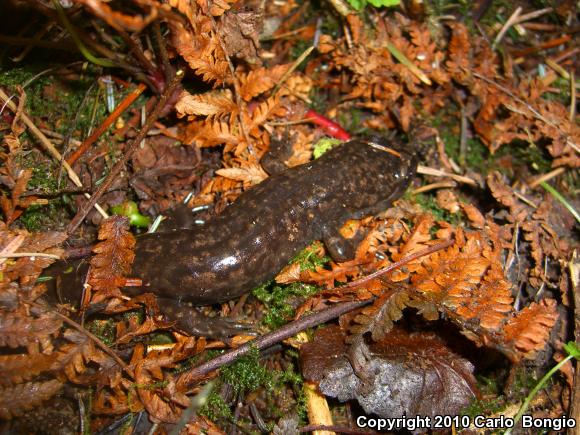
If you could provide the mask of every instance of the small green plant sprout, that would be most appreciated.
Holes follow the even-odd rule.
[[[348,2],[355,10],[360,11],[366,7],[368,3],[369,4],[375,7],[394,7],[400,5],[400,0],[347,0]]]
[[[513,426],[506,431],[503,435],[511,435],[512,430],[525,413],[534,398],[537,394],[545,385],[552,376],[566,363],[573,358],[580,360],[580,350],[575,342],[571,341],[564,345],[564,348],[568,354],[564,359],[554,366],[551,370],[547,372],[527,396],[521,406],[513,421]]]
[[[325,153],[334,147],[342,142],[338,139],[331,138],[325,137],[319,140],[314,146],[313,151],[313,155],[314,159],[317,159]]]
[[[111,213],[128,217],[130,225],[140,228],[147,228],[150,222],[150,218],[140,214],[138,208],[137,204],[133,201],[127,201],[119,205],[111,207]]]
[[[548,192],[566,208],[574,217],[579,224],[580,222],[580,213],[573,207],[571,203],[567,201],[565,197],[562,195],[548,183],[543,180],[540,184],[541,188],[542,187]]]

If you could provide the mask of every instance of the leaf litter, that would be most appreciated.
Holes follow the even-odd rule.
[[[316,383],[322,395],[359,403],[365,413],[386,417],[469,413],[471,407],[491,417],[487,404],[496,401],[507,412],[525,398],[515,378],[545,373],[566,354],[562,344],[571,340],[577,284],[573,254],[577,248],[577,221],[549,194],[535,187],[544,163],[556,170],[549,180],[577,208],[580,131],[575,110],[574,50],[569,37],[574,14],[565,6],[508,29],[496,50],[489,42],[498,32],[497,26],[460,18],[470,11],[437,14],[435,1],[417,13],[405,2],[397,8],[366,8],[343,17],[297,2],[151,1],[121,4],[81,0],[66,10],[68,37],[81,51],[55,62],[52,88],[12,86],[5,71],[0,86],[17,101],[16,110],[2,109],[0,264],[1,417],[29,425],[21,416],[33,409],[50,408],[50,397],[66,396],[70,384],[90,407],[79,412],[96,433],[128,414],[145,415],[160,426],[174,424],[184,433],[225,433],[235,423],[249,431],[289,425],[280,415],[294,415],[300,426],[306,426],[302,378]],[[144,114],[151,113],[161,93],[167,102],[147,130],[147,135],[127,158],[128,165],[97,200],[104,208],[137,199],[142,213],[157,216],[185,201],[200,222],[219,212],[246,190],[268,177],[259,160],[283,137],[292,148],[286,162],[291,166],[309,161],[318,141],[327,135],[345,139],[349,134],[362,135],[388,131],[399,142],[419,124],[435,125],[436,141],[418,144],[424,165],[475,180],[471,185],[442,183],[432,172],[418,177],[406,197],[381,215],[346,224],[343,233],[362,239],[352,260],[336,263],[324,258],[324,246],[319,244],[285,268],[272,284],[265,283],[263,297],[222,305],[221,315],[242,315],[255,324],[275,311],[276,319],[294,320],[343,302],[368,301],[367,305],[318,330],[311,341],[300,346],[299,362],[290,347],[262,359],[272,376],[259,382],[255,391],[235,391],[223,378],[207,406],[192,405],[191,398],[216,370],[191,383],[180,382],[190,368],[210,359],[214,350],[240,345],[251,337],[238,336],[227,343],[185,335],[160,317],[153,295],[126,296],[123,289],[140,283],[130,274],[135,240],[124,218],[103,219],[96,211],[87,212],[81,231],[67,235],[62,221],[35,233],[24,229],[26,219],[57,196],[66,196],[73,211],[87,200],[66,188],[47,193],[34,188],[36,142],[21,123],[22,115],[35,109],[27,96],[49,98],[67,86],[57,77],[79,82],[88,79],[76,63],[88,50],[115,62],[113,88],[117,95],[141,82],[149,88],[100,138],[76,157],[73,167],[87,192],[93,192],[143,127]],[[86,283],[76,290],[83,299],[78,312],[69,305],[46,305],[41,272],[52,263],[96,238]],[[23,38],[30,54],[15,44],[6,48],[11,55],[48,62],[35,47],[39,40],[55,51],[56,29],[64,25],[43,2],[32,0],[14,16],[32,12],[49,29],[38,39],[31,31]],[[569,400],[576,388],[570,364],[528,411],[537,416],[573,415]],[[46,112],[31,118],[68,159],[72,144],[86,140],[79,116],[63,121]],[[493,157],[505,150],[534,150],[542,157],[542,166],[531,157],[507,164],[526,168],[521,174]],[[364,278],[405,258],[452,239],[453,244],[372,279]],[[484,169],[466,164],[474,140],[488,151],[493,163]],[[456,162],[444,140],[451,135],[461,138]],[[332,412],[338,428],[350,425],[336,403]],[[176,69],[185,68],[185,78],[166,94]],[[85,94],[95,107],[104,104],[102,94]],[[430,185],[427,203],[412,191]],[[318,48],[304,60],[295,61],[311,43]],[[104,74],[103,68],[89,65],[88,78]],[[501,5],[487,15],[504,16],[512,12]],[[535,49],[528,32],[544,43],[544,52]],[[483,379],[492,377],[496,390],[487,392]],[[91,316],[93,304],[101,304],[99,319]],[[102,121],[92,109],[91,129]],[[489,357],[490,363],[472,357],[476,354]],[[275,388],[286,400],[275,400]]]

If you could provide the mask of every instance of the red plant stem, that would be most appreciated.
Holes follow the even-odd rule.
[[[73,154],[67,158],[67,162],[72,166],[84,153],[110,126],[138,97],[147,87],[143,84],[139,84],[137,88],[132,91],[114,110],[103,122],[89,137],[85,139]]]
[[[322,128],[325,133],[337,139],[341,140],[346,141],[351,139],[351,135],[345,130],[337,123],[311,109],[306,112],[305,117],[312,122]]]
[[[557,38],[535,46],[520,50],[515,50],[510,53],[514,58],[525,56],[542,50],[551,48],[556,47],[565,43],[571,40],[573,38],[569,35],[564,35],[563,37]]]

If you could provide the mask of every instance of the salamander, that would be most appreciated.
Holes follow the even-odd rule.
[[[141,278],[146,288],[127,288],[128,293],[148,291],[156,294],[166,310],[182,320],[189,315],[182,310],[185,301],[195,305],[206,305],[230,300],[273,278],[293,257],[313,241],[322,239],[334,260],[346,260],[354,251],[349,243],[340,236],[339,230],[347,220],[375,214],[385,209],[404,192],[415,173],[417,162],[413,153],[400,149],[390,148],[373,141],[357,139],[338,145],[316,160],[275,174],[242,194],[220,214],[199,227],[137,236],[136,255],[131,276]],[[186,329],[196,329],[195,325],[186,325]]]

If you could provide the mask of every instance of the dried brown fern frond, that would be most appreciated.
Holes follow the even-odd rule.
[[[361,335],[370,332],[373,341],[380,341],[393,327],[395,322],[401,319],[403,315],[403,311],[409,304],[410,299],[409,290],[403,286],[397,286],[379,296],[371,306],[363,308],[356,316],[349,332],[354,335]]]
[[[186,139],[190,144],[194,142],[200,147],[210,147],[224,144],[227,146],[234,147],[244,141],[238,124],[236,120],[230,120],[210,118],[204,121],[196,121],[192,122],[187,126]]]
[[[558,318],[557,305],[555,300],[549,299],[536,303],[534,302],[527,307],[516,313],[508,321],[503,330],[503,341],[517,350],[519,356],[528,359],[533,359],[538,351],[542,350],[549,337],[550,333]]]
[[[529,252],[533,266],[527,272],[531,286],[538,289],[546,279],[545,263],[550,259],[556,260],[567,257],[570,253],[570,244],[565,240],[561,239],[552,227],[552,221],[553,198],[549,195],[545,195],[541,203],[534,211],[530,205],[524,203],[516,194],[513,189],[505,183],[499,173],[495,172],[488,176],[487,183],[493,196],[498,202],[509,210],[507,220],[513,225],[505,225],[512,233],[520,228],[523,232],[523,240],[528,243],[523,243],[524,252]]]
[[[92,340],[86,335],[74,330],[67,330],[63,336],[70,342],[60,347],[58,357],[53,368],[62,371],[70,381],[80,383],[77,376],[87,370],[87,363],[92,362],[101,365],[111,359],[104,352],[97,348]]]
[[[79,3],[83,4],[89,8],[95,16],[99,17],[116,30],[123,30],[135,32],[139,32],[152,22],[156,20],[162,7],[161,3],[153,1],[143,2],[134,2],[140,6],[147,5],[148,10],[145,15],[131,15],[118,11],[113,10],[111,6],[106,2],[98,0],[78,0]]]
[[[216,87],[226,82],[227,79],[230,74],[229,66],[217,35],[212,31],[212,19],[200,13],[194,16],[189,24],[171,20],[168,24],[171,30],[172,43],[178,52],[194,71],[207,83],[212,83]]]
[[[266,121],[275,116],[282,116],[286,114],[286,110],[283,106],[282,108],[280,99],[275,96],[272,96],[257,105],[252,112],[250,116],[251,118],[247,123],[250,134],[258,138],[258,127],[262,126]]]
[[[62,320],[50,313],[46,313],[42,314],[36,318],[30,315],[18,312],[10,312],[0,311],[0,346],[6,346],[12,348],[16,348],[20,346],[28,348],[30,353],[37,353],[39,345],[46,352],[52,351],[52,336],[58,333],[62,324]]]
[[[114,216],[104,221],[99,230],[98,237],[100,241],[93,249],[95,256],[91,259],[87,282],[96,293],[93,302],[98,302],[108,298],[121,296],[120,288],[125,284],[125,277],[130,271],[135,255],[133,251],[136,242],[134,237],[129,231],[129,226],[127,218],[119,216]]]
[[[51,370],[58,354],[54,352],[50,354],[37,353],[31,354],[26,354],[4,355],[0,356],[0,385],[6,386],[16,384],[20,384],[31,379],[41,373]]]
[[[490,247],[485,242],[479,233],[473,233],[466,239],[464,244],[457,243],[445,251],[434,253],[423,261],[421,266],[412,277],[411,283],[416,291],[420,293],[424,299],[436,304],[445,306],[455,310],[464,304],[471,296],[491,264]]]
[[[9,225],[17,219],[26,209],[30,205],[35,202],[36,198],[33,197],[21,198],[21,194],[25,192],[28,182],[32,176],[32,170],[28,169],[23,170],[18,172],[20,173],[16,177],[16,181],[12,189],[10,197],[6,196],[2,193],[0,196],[0,205],[4,214],[6,217],[6,224]]]
[[[271,68],[261,67],[244,74],[238,75],[239,83],[240,81],[240,96],[246,101],[250,101],[256,97],[274,88],[291,67],[291,64],[283,64],[281,65],[277,65]]]
[[[522,358],[528,358],[545,345],[550,331],[556,319],[554,300],[542,302],[546,315],[533,326],[529,320],[539,309],[534,304],[515,314],[513,306],[512,285],[505,276],[502,263],[502,254],[505,244],[495,227],[491,226],[479,231],[466,231],[459,228],[454,231],[455,243],[446,249],[411,261],[399,270],[390,272],[390,276],[397,284],[376,279],[365,283],[360,291],[351,290],[351,285],[324,292],[316,297],[318,306],[323,302],[320,298],[332,300],[344,300],[354,297],[362,300],[375,295],[376,299],[371,306],[361,309],[350,325],[351,333],[359,335],[369,332],[374,340],[388,332],[401,317],[405,307],[413,307],[427,320],[437,320],[440,316],[457,324],[465,335],[479,345],[494,346],[516,361]],[[388,248],[393,259],[399,260],[437,242],[432,231],[435,224],[431,216],[418,215],[412,232],[404,236],[398,247]],[[319,270],[307,273],[312,282],[332,288],[336,280],[343,281],[360,276],[361,272],[374,271],[389,264],[371,261],[361,268],[361,263],[351,262],[331,264],[331,270]],[[448,235],[450,229],[441,222],[442,228],[437,233]]]
[[[182,91],[178,102],[175,107],[180,117],[188,115],[215,117],[219,118],[226,115],[233,117],[237,116],[238,108],[229,89],[219,90],[210,91],[200,94],[193,95],[186,91]]]
[[[39,405],[59,392],[63,385],[59,380],[50,380],[43,382],[31,382],[20,384],[10,387],[4,388],[0,388],[0,418],[8,420],[15,416],[21,416],[27,411]]]

